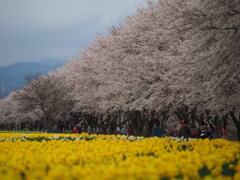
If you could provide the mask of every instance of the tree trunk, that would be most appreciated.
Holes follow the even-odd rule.
[[[230,111],[230,114],[233,121],[236,127],[237,131],[237,136],[239,142],[240,140],[240,115],[239,113],[239,118],[236,117],[238,116],[236,116],[234,111]]]
[[[220,117],[216,114],[214,118],[213,122],[215,126],[215,130],[216,138],[220,138],[221,134],[221,130],[222,122],[223,118],[218,118]]]
[[[181,123],[182,120],[189,121],[191,114],[190,110],[189,112],[189,107],[187,106],[183,106],[179,108],[176,108],[178,109],[174,112],[178,119],[179,119],[180,123]]]

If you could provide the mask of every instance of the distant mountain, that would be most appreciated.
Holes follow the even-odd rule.
[[[64,60],[58,59],[48,58],[50,59],[44,59],[39,62],[22,62],[13,64],[8,66],[0,67],[0,98],[2,98],[6,96],[11,92],[15,90],[19,89],[25,85],[25,76],[31,73],[41,73],[45,74],[51,71],[53,71],[57,68],[62,66],[64,64]]]

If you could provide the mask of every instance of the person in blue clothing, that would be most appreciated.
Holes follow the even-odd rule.
[[[153,137],[162,137],[162,129],[159,124],[159,122],[157,122],[154,126],[152,131]]]

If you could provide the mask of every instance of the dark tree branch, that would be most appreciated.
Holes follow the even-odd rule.
[[[240,11],[238,11],[233,9],[227,13],[227,15],[232,16],[234,16],[240,14]]]

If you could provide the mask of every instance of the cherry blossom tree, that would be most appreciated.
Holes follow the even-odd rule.
[[[154,123],[160,120],[163,126],[173,116],[180,120],[184,118],[194,124],[199,124],[203,121],[213,121],[219,132],[222,122],[231,117],[237,129],[240,138],[239,116],[240,106],[239,82],[240,76],[240,4],[239,0],[163,0],[149,1],[147,7],[139,7],[134,15],[128,17],[117,27],[110,28],[108,35],[101,35],[90,45],[83,50],[79,58],[71,60],[64,66],[52,74],[60,79],[75,103],[72,113],[85,112],[89,114],[100,114],[96,119],[107,124],[115,124],[127,120],[136,135],[142,134],[144,129],[148,129],[147,135]],[[106,121],[101,118],[103,114],[110,114]]]
[[[75,110],[85,110],[91,112],[142,111],[146,110],[172,113],[182,109],[183,106],[188,106],[192,114],[196,112],[204,112],[209,109],[214,113],[223,114],[223,116],[228,113],[232,108],[239,109],[239,95],[237,91],[239,88],[239,14],[239,0],[226,1],[210,0],[189,0],[160,0],[156,2],[148,1],[148,6],[144,8],[138,8],[135,15],[127,17],[119,27],[114,27],[110,29],[110,34],[105,36],[99,36],[96,41],[84,50],[79,58],[71,61],[56,72],[61,75],[72,89],[72,93],[78,102]],[[192,115],[188,118],[198,117]]]
[[[28,85],[24,87],[19,91],[16,92],[14,99],[21,105],[18,110],[21,112],[33,112],[38,118],[45,128],[52,128],[58,121],[58,120],[66,118],[68,114],[71,110],[73,106],[73,101],[71,97],[68,93],[68,89],[64,86],[62,80],[51,74],[46,75],[42,75],[35,79],[31,81]]]

